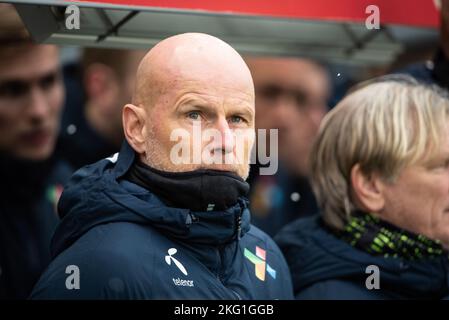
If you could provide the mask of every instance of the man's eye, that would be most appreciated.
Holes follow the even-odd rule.
[[[39,82],[40,85],[43,90],[47,90],[51,88],[56,82],[58,78],[58,75],[55,73],[48,75],[41,79]]]
[[[449,160],[446,160],[442,162],[436,167],[441,168],[448,168],[449,166]]]
[[[449,160],[448,160],[444,161],[443,167],[444,166],[445,168],[449,168]]]
[[[200,113],[197,111],[191,111],[193,112],[189,112],[187,115],[188,118],[192,120],[200,120]]]
[[[28,92],[30,86],[26,83],[21,81],[11,81],[0,86],[0,96],[1,96],[9,98],[16,98],[20,97],[24,95]]]
[[[234,123],[240,123],[244,122],[244,119],[242,117],[238,116],[232,116],[230,119],[231,122]]]
[[[435,163],[429,167],[430,169],[435,170],[439,170],[443,169],[445,170],[449,168],[449,160],[446,160],[446,161]]]
[[[298,91],[294,93],[295,99],[298,106],[305,106],[307,105],[309,100],[307,95],[306,93],[301,91]]]

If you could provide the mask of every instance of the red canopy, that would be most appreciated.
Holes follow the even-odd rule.
[[[132,7],[163,8],[183,10],[198,10],[216,13],[223,13],[270,16],[276,17],[341,21],[347,21],[364,22],[368,14],[364,12],[368,5],[377,5],[380,10],[380,23],[408,25],[422,27],[438,27],[438,11],[433,0],[340,0],[336,1],[322,0],[207,0],[97,0],[93,1],[85,0],[68,0],[67,2],[81,2],[124,6],[128,8]]]

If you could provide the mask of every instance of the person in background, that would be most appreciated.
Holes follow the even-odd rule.
[[[14,8],[9,5],[0,5],[0,195],[0,299],[23,299],[27,297],[38,278],[50,260],[50,239],[58,221],[56,210],[56,204],[62,191],[62,186],[68,179],[72,171],[67,164],[58,159],[54,152],[57,139],[64,96],[64,90],[59,62],[59,49],[51,45],[37,45],[32,43]]]
[[[330,80],[327,70],[321,65],[314,61],[301,58],[245,57],[254,79],[256,94],[256,129],[278,129],[279,169],[275,175],[259,175],[258,165],[253,166],[249,182],[251,186],[250,200],[252,212],[252,222],[273,237],[285,224],[299,217],[315,214],[317,210],[316,203],[308,181],[309,169],[309,156],[312,144],[317,134],[319,125],[328,108],[327,103],[330,96],[331,87]]]
[[[397,72],[400,73],[408,74],[421,81],[424,83],[435,84],[449,91],[449,0],[441,0],[440,17],[440,45],[433,59],[424,63],[415,64]]]
[[[62,155],[76,169],[111,155],[119,151],[123,138],[123,132],[121,114],[121,108],[131,98],[134,87],[134,75],[138,65],[145,52],[140,50],[85,48],[82,54],[80,63],[67,64],[64,68],[64,77],[67,90],[66,104],[62,119],[61,142],[58,146]]]
[[[448,274],[449,270],[448,250],[449,246],[449,101],[445,91],[437,87],[430,87],[419,83],[411,77],[394,79],[390,77],[376,80],[368,85],[361,86],[343,99],[324,119],[312,152],[312,169],[311,180],[322,214],[294,222],[281,231],[276,240],[287,259],[292,275],[296,299],[436,299],[449,298]]]

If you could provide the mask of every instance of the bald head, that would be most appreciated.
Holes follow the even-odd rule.
[[[135,93],[133,99],[133,104],[147,104],[151,106],[163,94],[168,90],[176,90],[188,83],[195,84],[210,84],[220,86],[239,87],[245,88],[250,92],[254,91],[250,71],[240,55],[229,45],[220,39],[206,34],[196,33],[186,33],[167,38],[151,49],[141,62],[137,72],[137,80]]]
[[[247,177],[249,160],[239,164],[225,165],[186,162],[175,164],[170,158],[173,148],[177,141],[173,139],[173,133],[180,128],[191,134],[195,126],[200,125],[202,130],[213,129],[220,133],[220,141],[194,141],[193,136],[187,144],[191,150],[199,144],[203,154],[207,152],[225,154],[238,152],[234,144],[235,129],[248,129],[254,133],[254,87],[250,71],[240,55],[230,46],[221,40],[210,35],[194,33],[188,33],[171,37],[162,41],[152,48],[142,60],[137,72],[136,85],[132,104],[126,105],[123,112],[123,119],[126,138],[135,151],[141,155],[142,161],[159,170],[176,172],[189,171],[202,168],[229,171],[233,171],[243,177]],[[250,150],[252,146],[252,139],[248,134],[246,149]]]

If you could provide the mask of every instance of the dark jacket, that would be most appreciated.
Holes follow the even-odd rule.
[[[275,175],[259,175],[260,166],[256,165],[251,166],[251,173],[248,181],[251,186],[250,192],[251,218],[252,224],[256,226],[271,236],[275,235],[287,224],[299,218],[316,214],[318,210],[315,198],[307,178],[293,175],[281,164]]]
[[[153,194],[141,187],[121,178],[129,169],[135,158],[135,152],[125,143],[116,162],[112,159],[106,159],[77,171],[66,187],[59,204],[59,211],[64,217],[56,232],[52,242],[53,261],[34,288],[31,298],[36,299],[250,299],[288,299],[293,297],[290,276],[285,260],[275,243],[259,229],[250,226],[248,204],[242,197],[237,204],[223,212],[191,212],[185,209],[167,207]],[[69,290],[65,285],[71,269],[66,275],[66,268],[72,264],[80,271],[80,288]]]
[[[367,254],[355,248],[334,236],[323,224],[318,216],[298,220],[284,228],[276,238],[277,242],[284,254],[291,269],[295,295],[296,299],[439,299],[448,298],[449,290],[448,274],[449,264],[447,257],[431,259],[422,261],[407,261],[400,259],[378,257]],[[369,265],[377,266],[379,270],[380,289],[367,289],[366,280],[373,272],[366,272]]]
[[[449,59],[444,53],[442,49],[440,48],[435,55],[433,59],[428,61],[424,63],[419,63],[411,65],[402,70],[397,72],[400,73],[407,74],[424,83],[429,84],[435,84],[449,91]]]
[[[63,184],[67,182],[72,172],[71,168],[66,164],[53,158],[43,162],[32,162],[15,159],[1,155],[0,160],[0,289],[0,299],[23,299],[27,298],[39,277],[49,263],[51,257],[49,248],[51,237],[59,220],[57,215],[56,206]]]

